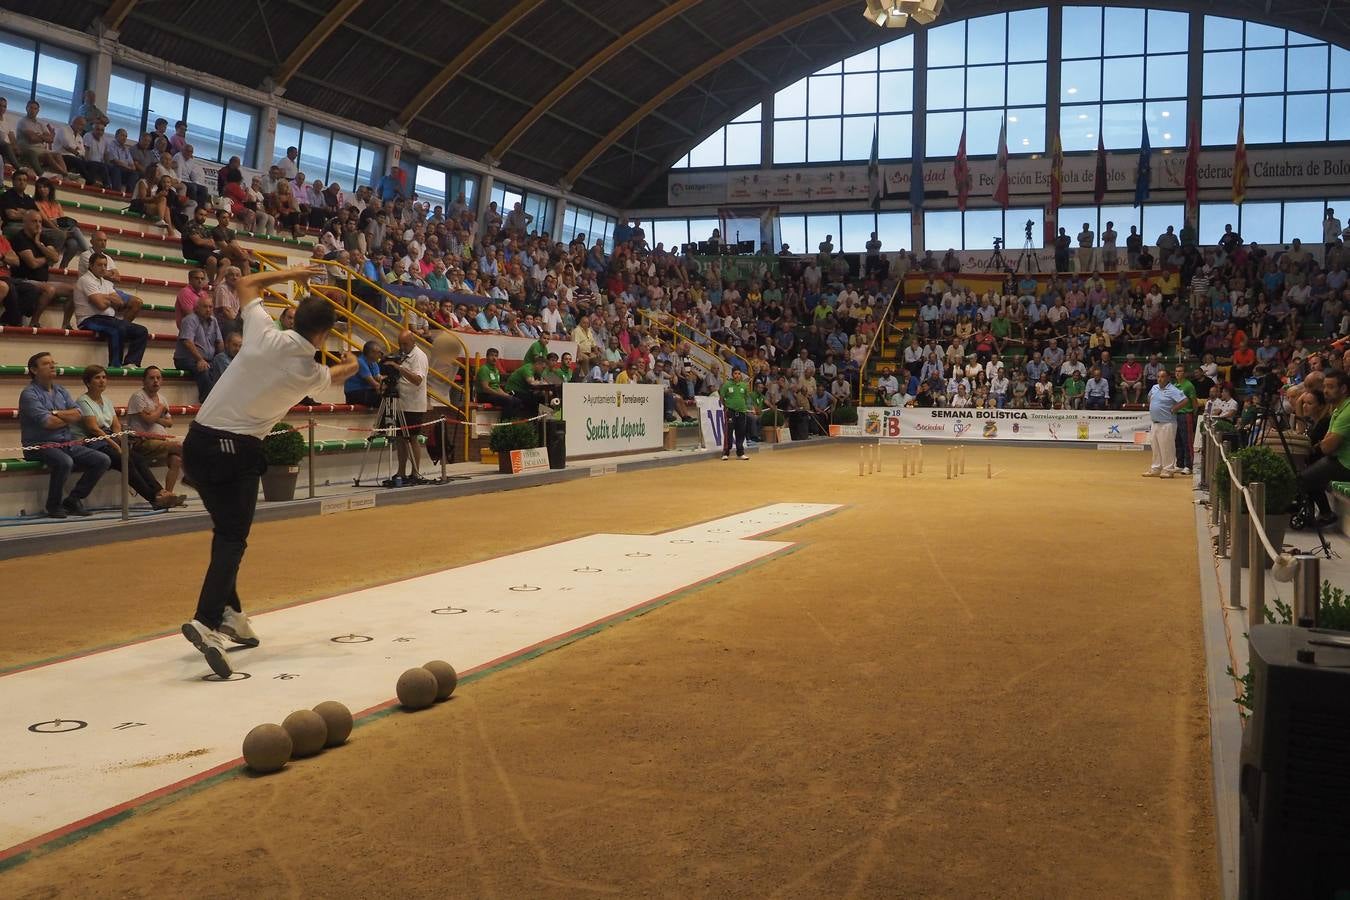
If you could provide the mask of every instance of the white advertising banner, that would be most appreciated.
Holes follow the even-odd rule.
[[[568,459],[659,449],[663,446],[663,389],[660,385],[567,383],[562,386],[563,418],[567,422],[566,451]]]
[[[762,203],[866,201],[870,200],[866,163],[853,165],[749,171],[672,173],[668,177],[668,204],[672,206],[716,206],[728,203]],[[1350,185],[1350,146],[1308,148],[1288,147],[1249,150],[1249,189],[1289,187],[1325,187]],[[1009,159],[1010,194],[1015,195],[1049,195],[1051,162],[1046,154],[1038,158]],[[1154,151],[1151,159],[1152,191],[1184,191],[1186,151]],[[1065,196],[1093,192],[1095,188],[1096,155],[1091,153],[1065,157],[1062,186]],[[1231,151],[1202,151],[1197,169],[1200,189],[1231,187],[1234,155]],[[1134,191],[1138,165],[1137,151],[1107,153],[1108,190],[1115,192]],[[922,168],[925,192],[956,194],[953,159],[923,163]],[[991,198],[996,185],[997,163],[992,159],[971,160],[971,199]],[[909,200],[914,167],[909,162],[882,167],[886,193],[889,198]]]
[[[706,448],[720,448],[724,445],[725,425],[725,415],[720,396],[705,396],[699,395],[696,399],[698,409],[702,440],[702,445]]]
[[[905,439],[978,441],[1051,441],[1094,443],[1147,444],[1151,423],[1147,411],[1010,409],[966,409],[865,407],[859,409],[859,423],[864,435],[870,437]]]

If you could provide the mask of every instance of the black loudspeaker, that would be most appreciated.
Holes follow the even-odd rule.
[[[1283,625],[1259,625],[1250,631],[1250,653],[1253,711],[1243,738],[1240,786],[1240,897],[1252,900],[1339,900],[1350,895],[1350,633],[1315,630]]]
[[[545,424],[545,443],[550,469],[564,469],[566,464],[566,421],[558,419],[546,419]]]

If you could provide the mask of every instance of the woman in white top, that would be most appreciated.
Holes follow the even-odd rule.
[[[112,470],[121,471],[122,455],[119,439],[108,437],[122,431],[122,425],[113,405],[105,395],[107,384],[106,368],[98,364],[86,367],[82,377],[87,390],[76,402],[83,416],[80,422],[72,426],[73,433],[80,438],[102,437],[106,439],[89,444],[90,448],[109,456]],[[155,477],[142,456],[131,453],[127,479],[132,489],[156,509],[165,509],[182,505],[186,498],[166,491]]]

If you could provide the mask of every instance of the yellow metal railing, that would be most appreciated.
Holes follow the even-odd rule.
[[[681,343],[688,343],[705,348],[715,348],[718,352],[710,354],[716,357],[719,363],[726,364],[725,353],[742,363],[747,374],[751,374],[750,361],[731,347],[715,340],[712,336],[682,323],[672,324],[663,320],[666,314],[654,313],[649,310],[638,308],[640,318],[660,332],[670,333],[673,349],[678,353]],[[685,336],[679,328],[687,328],[691,334]],[[700,337],[707,343],[699,342]]]
[[[861,406],[864,399],[864,390],[867,384],[868,372],[868,367],[879,340],[884,349],[892,322],[892,313],[896,306],[896,301],[903,291],[903,278],[897,284],[891,295],[878,323],[878,328],[874,333],[863,360],[859,367],[857,405]]]

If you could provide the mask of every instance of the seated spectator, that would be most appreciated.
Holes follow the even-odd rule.
[[[47,240],[54,246],[63,246],[63,252],[58,267],[65,268],[71,259],[88,249],[90,244],[74,219],[66,215],[56,197],[55,184],[48,179],[38,179],[34,185],[34,205],[42,216],[43,230]]]
[[[196,381],[200,400],[206,400],[213,385],[210,375],[211,360],[224,349],[224,342],[212,309],[212,301],[209,294],[203,293],[192,315],[186,317],[182,320],[174,356],[175,367],[192,374]]]
[[[232,225],[232,214],[228,211],[222,210],[217,213],[218,224],[211,230],[209,235],[219,256],[243,272],[252,271],[252,261],[250,253],[237,241],[237,234]]]
[[[7,164],[17,170],[22,166],[17,155],[17,139],[12,131],[6,130],[4,124],[7,112],[7,98],[0,96],[0,166]]]
[[[172,238],[179,235],[174,223],[175,215],[176,192],[172,189],[171,180],[167,176],[157,181],[152,177],[143,178],[135,184],[129,206],[130,210],[152,221],[159,227],[164,228],[168,237]]]
[[[120,439],[112,436],[122,433],[123,429],[112,402],[105,395],[107,384],[107,373],[104,367],[93,365],[86,367],[82,377],[87,391],[76,402],[83,417],[71,427],[77,438],[105,438],[87,444],[88,448],[107,455],[111,470],[122,471],[123,460]],[[132,489],[156,509],[165,509],[182,505],[185,499],[165,490],[152,473],[144,456],[131,452],[128,469],[128,483]]]
[[[84,502],[110,465],[109,457],[76,442],[71,428],[84,417],[64,387],[56,383],[57,366],[51,354],[41,351],[28,359],[27,370],[32,382],[20,394],[19,411],[22,444],[26,446],[61,444],[65,446],[46,446],[42,449],[24,451],[25,459],[42,462],[50,472],[45,508],[48,518],[65,518],[69,515],[90,516]],[[66,477],[75,469],[84,473],[69,494],[62,499]]]
[[[106,168],[102,163],[95,163],[87,158],[87,149],[83,139],[85,127],[85,119],[77,115],[68,126],[64,125],[53,128],[53,151],[61,156],[66,165],[68,171],[74,172],[87,184],[94,187],[104,187],[108,178]]]
[[[232,361],[238,354],[242,347],[242,330],[232,330],[225,336],[224,349],[212,358],[209,374],[212,386],[218,382]]]
[[[175,302],[175,311],[176,325],[181,327],[183,320],[191,315],[196,309],[200,301],[204,298],[211,300],[214,308],[214,302],[207,287],[206,273],[200,269],[193,269],[188,274],[188,283],[178,292]]]
[[[35,210],[26,210],[24,214],[22,231],[9,240],[19,263],[12,268],[11,280],[20,298],[36,296],[32,308],[30,325],[41,328],[41,317],[47,306],[59,297],[63,302],[63,328],[70,329],[74,312],[73,289],[50,282],[50,269],[61,256],[56,249],[43,241],[41,214]]]
[[[218,268],[227,258],[217,247],[206,224],[207,210],[206,206],[196,206],[191,219],[182,229],[182,255],[190,262],[203,268],[208,281],[214,281]]]
[[[1084,395],[1086,408],[1094,410],[1104,410],[1109,406],[1111,395],[1110,382],[1102,376],[1102,370],[1098,367],[1094,367],[1091,371],[1091,376],[1086,383]]]
[[[210,203],[210,199],[205,172],[199,161],[194,157],[194,147],[183,142],[171,160],[176,178],[185,189],[188,197],[200,207],[207,207]]]
[[[77,281],[74,294],[75,317],[80,328],[97,333],[107,341],[110,367],[140,366],[149,338],[147,328],[119,316],[126,304],[111,281],[106,278],[108,258],[101,253],[93,253],[89,259],[88,270]]]
[[[380,371],[381,345],[374,340],[365,342],[358,358],[358,371],[344,382],[345,401],[349,404],[360,405],[372,408],[379,407],[382,384],[382,377]]]
[[[95,121],[90,132],[83,135],[86,157],[91,163],[101,165],[108,189],[129,194],[139,177],[132,160],[125,129],[118,129],[115,136],[107,133],[105,121]]]
[[[239,329],[240,302],[235,288],[241,275],[240,269],[234,266],[227,266],[221,271],[220,276],[212,292],[214,313],[222,333],[226,335]]]
[[[133,445],[134,452],[143,458],[148,465],[166,465],[165,490],[172,494],[181,470],[182,452],[181,443],[168,433],[174,423],[169,408],[161,399],[159,394],[163,379],[162,370],[157,366],[152,365],[145,368],[141,389],[132,394],[127,405],[128,425],[137,433]]]
[[[21,162],[35,173],[54,171],[64,177],[69,174],[69,170],[61,154],[55,151],[54,146],[56,135],[51,125],[39,119],[40,104],[35,100],[31,100],[26,104],[26,116],[19,120],[16,129],[16,152]]]
[[[1136,359],[1134,353],[1129,353],[1120,369],[1120,384],[1123,404],[1140,405],[1144,387],[1144,368]]]

